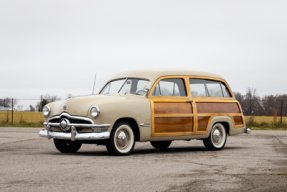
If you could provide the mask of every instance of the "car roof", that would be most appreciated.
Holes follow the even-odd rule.
[[[199,71],[187,70],[167,69],[146,69],[142,70],[135,70],[122,72],[114,75],[109,79],[109,81],[114,79],[127,78],[127,77],[134,78],[139,78],[148,79],[152,82],[156,81],[159,78],[165,76],[182,76],[180,75],[189,76],[201,76],[217,78],[221,79],[225,80],[224,79],[222,76],[212,73],[205,72]]]

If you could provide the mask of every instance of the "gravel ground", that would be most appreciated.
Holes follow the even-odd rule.
[[[137,143],[133,152],[130,156],[118,157],[110,156],[104,146],[85,145],[75,154],[64,154],[57,151],[52,141],[38,137],[39,128],[0,128],[0,191],[212,191],[287,191],[287,131],[254,131],[249,135],[245,134],[228,137],[225,148],[220,151],[206,151],[201,140],[179,141],[173,142],[168,150],[157,150],[152,147],[149,142]]]

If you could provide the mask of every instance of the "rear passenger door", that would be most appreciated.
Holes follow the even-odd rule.
[[[172,136],[191,135],[193,131],[194,124],[194,120],[193,105],[188,95],[190,95],[187,91],[186,87],[188,86],[188,83],[186,82],[187,78],[182,76],[174,76],[170,77],[163,77],[156,81],[150,92],[149,97],[151,103],[152,135],[153,137],[158,136]]]
[[[233,122],[235,128],[244,126],[242,112],[241,114],[241,109],[238,103],[232,95],[230,90],[223,80],[210,78],[189,78],[189,86],[194,103],[195,107],[195,129],[194,134],[206,134],[208,130],[209,125],[212,118],[216,116],[229,116]]]

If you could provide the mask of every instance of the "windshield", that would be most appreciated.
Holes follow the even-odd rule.
[[[129,79],[120,79],[109,82],[101,91],[99,94],[114,94],[118,93],[125,94],[133,94],[144,95],[145,93],[144,88],[146,87],[148,88],[150,84],[150,81],[148,80],[132,78],[127,78]]]

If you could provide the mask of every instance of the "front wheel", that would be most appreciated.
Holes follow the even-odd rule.
[[[72,141],[66,140],[54,139],[54,143],[56,148],[61,152],[64,153],[74,153],[76,152],[81,148],[82,144],[83,143],[80,143]]]
[[[135,139],[133,130],[128,122],[122,121],[123,122],[118,122],[115,126],[112,131],[109,139],[106,144],[106,147],[108,151],[110,154],[119,156],[123,155],[127,155],[131,153],[134,147],[135,143]]]
[[[211,150],[220,150],[224,148],[226,142],[227,136],[226,131],[224,127],[221,123],[216,123],[212,128],[210,134],[208,138],[203,140],[204,144],[206,148],[206,149]]]

